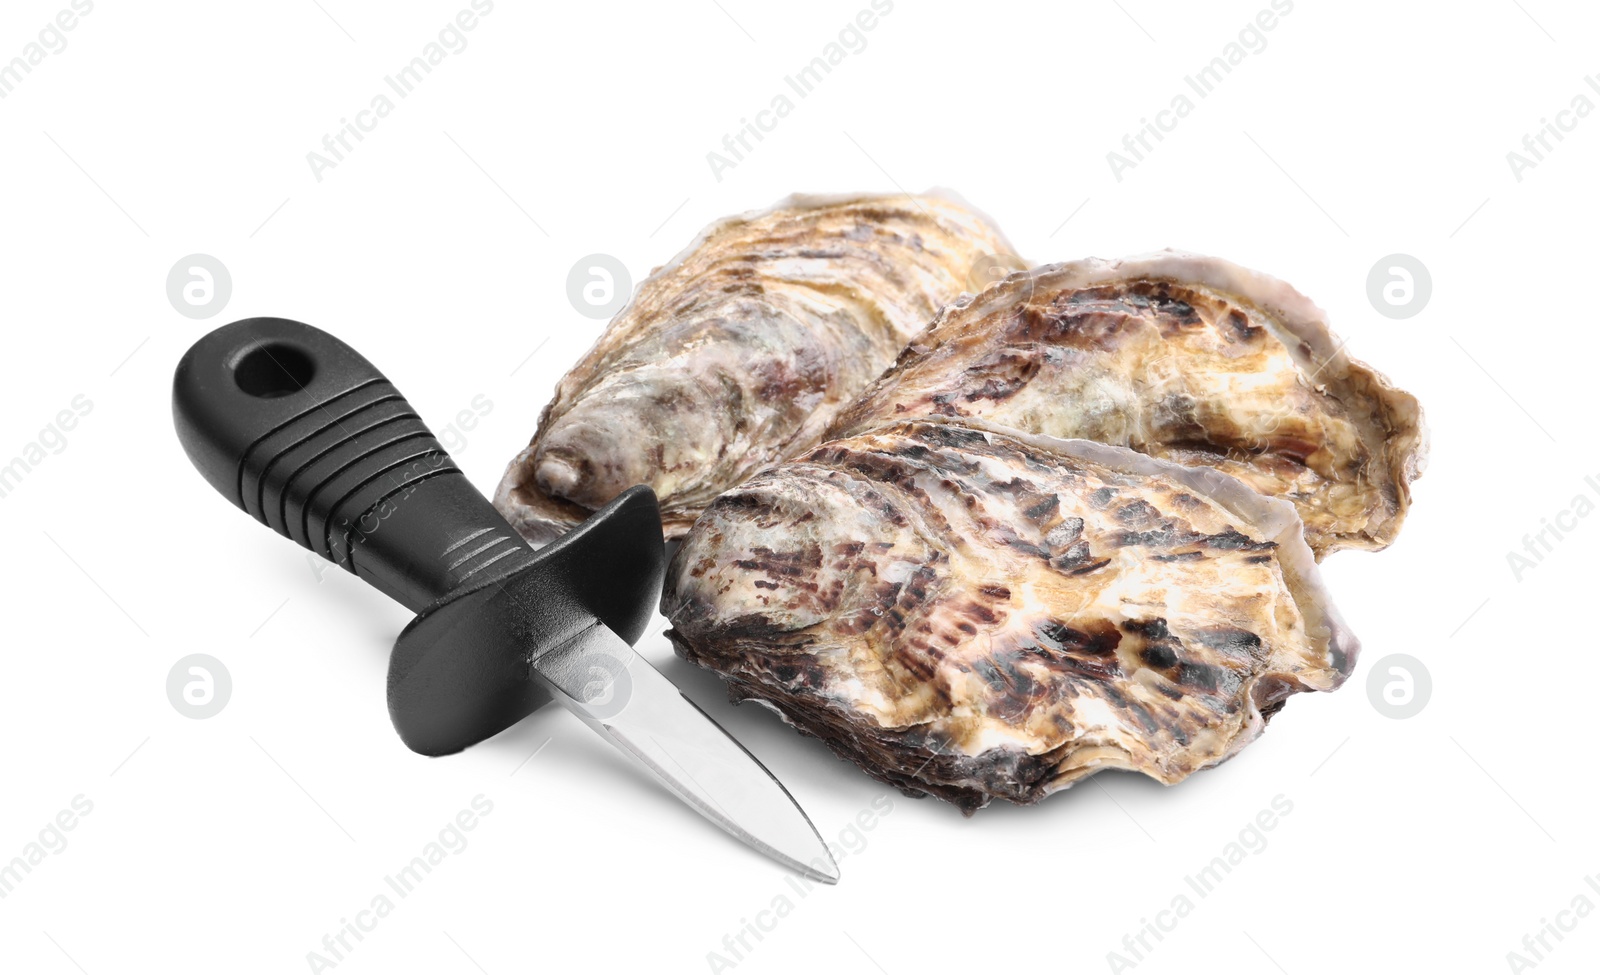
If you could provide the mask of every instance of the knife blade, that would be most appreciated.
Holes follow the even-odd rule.
[[[419,614],[397,638],[390,660],[388,697],[391,718],[406,745],[428,756],[453,753],[504,730],[553,697],[703,816],[758,851],[816,880],[837,882],[838,866],[802,809],[764,766],[632,649],[653,615],[666,563],[658,506],[648,487],[633,487],[554,543],[533,551],[466,478],[405,399],[372,364],[334,336],[299,322],[260,317],[232,323],[201,337],[180,360],[174,379],[173,410],[179,440],[196,468],[221,493],[259,521],[346,569]]]
[[[781,784],[742,746],[609,628],[598,622],[560,646],[544,650],[531,660],[532,673],[559,702],[612,744],[649,770],[662,784],[706,818],[760,852],[812,878],[831,884],[839,879],[838,869],[811,823]],[[752,765],[762,773],[759,779],[751,774]]]

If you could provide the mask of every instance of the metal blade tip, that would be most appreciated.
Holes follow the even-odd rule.
[[[809,818],[784,788],[759,761],[610,629],[597,622],[560,646],[541,653],[531,661],[532,676],[549,689],[556,700],[649,771],[674,794],[712,822],[755,849],[808,878],[832,885],[841,877],[836,861]]]
[[[830,855],[825,854],[826,858],[825,863],[822,857],[814,859],[810,865],[806,865],[802,870],[804,874],[814,879],[830,885],[836,885],[839,881],[841,875],[837,864]]]

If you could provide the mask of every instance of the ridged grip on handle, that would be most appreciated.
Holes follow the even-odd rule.
[[[174,378],[174,418],[181,443],[196,467],[219,492],[265,525],[347,569],[416,612],[460,587],[511,574],[527,565],[535,554],[467,479],[397,389],[373,365],[343,342],[311,326],[282,319],[254,318],[223,326],[199,340],[181,359]]]

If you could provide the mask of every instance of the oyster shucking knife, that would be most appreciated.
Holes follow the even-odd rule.
[[[255,318],[223,326],[200,339],[180,360],[174,380],[173,420],[190,460],[215,489],[265,525],[334,562],[417,613],[393,646],[388,675],[388,708],[404,744],[427,756],[454,753],[506,729],[553,697],[645,768],[686,803],[727,831],[772,858],[816,879],[835,883],[839,870],[806,815],[765,768],[631,648],[650,620],[661,590],[666,561],[657,499],[648,487],[634,487],[544,549],[531,550],[467,479],[397,389],[359,353],[325,332],[287,319]]]

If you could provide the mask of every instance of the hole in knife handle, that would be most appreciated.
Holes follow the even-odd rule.
[[[234,378],[239,388],[249,395],[261,398],[277,398],[301,391],[312,379],[316,371],[314,362],[306,352],[295,346],[284,343],[272,343],[255,348],[246,354],[233,366]]]

